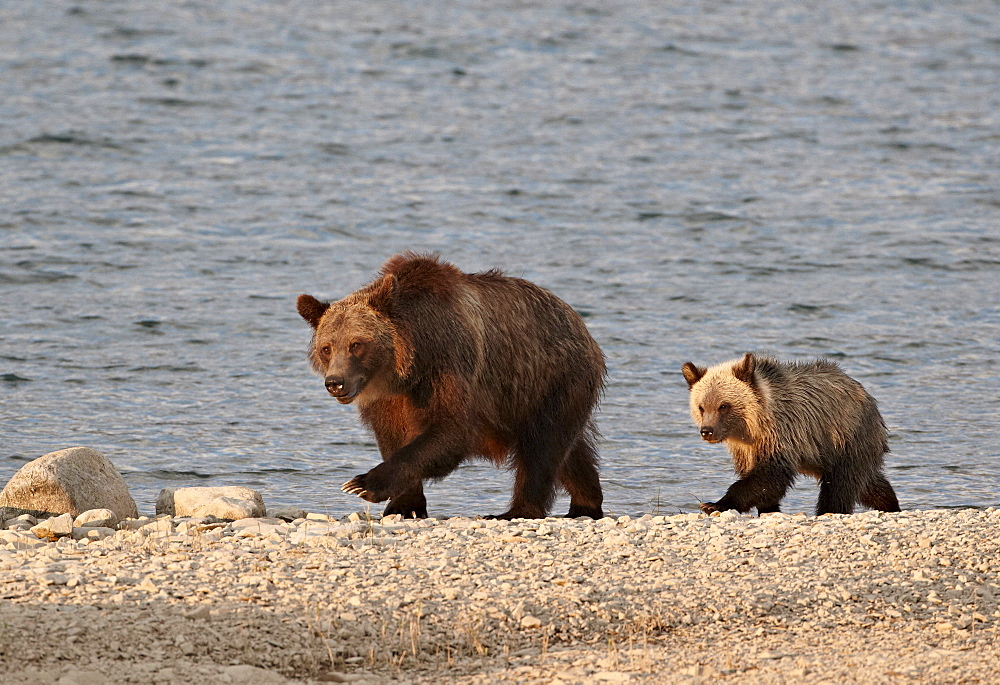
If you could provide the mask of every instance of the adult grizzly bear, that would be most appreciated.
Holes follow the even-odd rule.
[[[855,503],[885,511],[900,511],[896,495],[883,473],[883,455],[889,451],[886,428],[874,400],[859,383],[842,372],[835,363],[823,360],[807,363],[783,363],[771,358],[747,353],[744,357],[705,369],[688,362],[681,369],[690,389],[690,411],[704,441],[726,443],[739,478],[718,502],[701,504],[705,513],[735,509],[744,513],[755,507],[759,513],[775,512],[797,472],[818,478],[821,488],[815,514],[852,513]]]
[[[595,438],[597,434],[592,415],[602,393],[606,370],[603,353],[576,312],[553,294],[525,280],[505,276],[495,270],[469,275],[434,257],[406,253],[389,259],[375,281],[337,302],[326,304],[309,295],[298,296],[298,312],[314,328],[310,356],[313,368],[324,377],[327,391],[342,404],[357,403],[361,420],[373,431],[384,462],[344,484],[342,489],[371,502],[390,501],[383,514],[427,517],[423,480],[444,478],[466,460],[477,455],[516,471],[511,507],[497,518],[545,518],[560,484],[571,495],[568,517],[603,517]]]

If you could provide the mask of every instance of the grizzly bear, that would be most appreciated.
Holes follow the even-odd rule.
[[[703,439],[711,443],[724,442],[729,450],[739,479],[719,501],[703,503],[700,508],[706,513],[735,509],[744,513],[755,507],[759,513],[780,511],[779,504],[798,473],[816,477],[821,485],[815,514],[853,512],[855,502],[872,509],[899,512],[897,497],[882,471],[884,454],[888,452],[887,431],[873,397],[855,380],[846,375],[835,363],[823,360],[806,363],[784,363],[768,357],[747,353],[743,358],[704,369],[687,362],[681,369],[690,389],[690,411]]]
[[[356,402],[361,420],[374,434],[384,462],[345,483],[342,490],[374,503],[389,500],[383,515],[428,516],[422,481],[442,479],[471,457],[480,457],[515,471],[514,488],[509,509],[496,518],[545,518],[560,485],[571,497],[568,516],[601,518],[603,501],[595,442],[598,436],[592,414],[603,392],[606,371],[603,353],[580,317],[570,306],[540,286],[493,271],[469,274],[435,257],[406,253],[388,259],[375,281],[338,301],[326,304],[309,295],[298,296],[297,311],[314,328],[309,357],[330,395],[343,404]]]

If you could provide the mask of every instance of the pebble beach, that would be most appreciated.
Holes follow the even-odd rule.
[[[304,512],[230,522],[178,517],[126,519],[113,529],[77,529],[53,542],[38,538],[29,520],[11,521],[0,535],[0,682],[7,683],[421,683],[767,683],[999,683],[1000,511],[991,508],[827,515],[649,514],[635,518],[515,520],[370,518],[360,512],[343,519]]]

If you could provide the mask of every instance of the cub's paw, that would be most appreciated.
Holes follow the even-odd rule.
[[[718,507],[718,503],[712,502],[703,502],[700,504],[700,508],[703,513],[708,514],[719,511],[724,511]]]
[[[356,495],[369,502],[376,503],[391,499],[387,480],[383,470],[379,471],[383,465],[379,465],[367,473],[359,475],[342,485],[342,492]]]

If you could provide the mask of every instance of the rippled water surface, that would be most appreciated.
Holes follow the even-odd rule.
[[[142,511],[150,512],[160,487],[236,483],[260,488],[269,505],[297,505],[341,515],[359,507],[338,485],[375,464],[379,454],[353,412],[330,399],[303,359],[310,332],[293,309],[298,292],[337,298],[366,283],[387,256],[401,250],[435,251],[469,271],[497,266],[550,288],[582,313],[609,358],[610,380],[600,417],[607,509],[614,514],[685,511],[720,495],[733,477],[725,448],[701,443],[688,416],[682,362],[712,363],[755,349],[792,359],[831,356],[878,398],[892,436],[887,472],[904,507],[1000,505],[1000,16],[995,2],[615,2],[147,2],[22,0],[0,9],[0,482],[40,454],[81,443],[104,451],[123,472]],[[474,463],[429,489],[431,515],[499,513],[509,497],[510,474]],[[802,479],[785,510],[811,510],[817,487]]]

